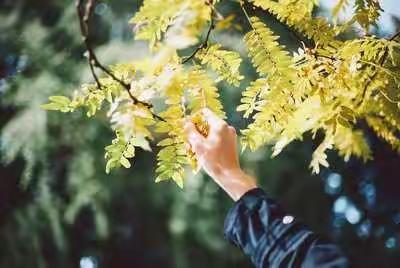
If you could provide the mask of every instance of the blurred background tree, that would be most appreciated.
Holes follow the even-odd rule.
[[[95,120],[87,120],[85,113],[76,113],[71,116],[55,113],[47,113],[39,108],[49,95],[67,95],[81,83],[91,79],[84,55],[74,4],[66,0],[55,1],[3,0],[0,4],[0,116],[1,138],[0,201],[0,267],[7,267],[149,267],[251,267],[242,253],[224,241],[222,233],[224,217],[232,203],[206,175],[199,174],[190,178],[183,191],[171,183],[154,184],[154,155],[144,151],[138,152],[134,166],[129,170],[120,170],[109,175],[104,174],[104,162],[99,160],[104,146],[112,137],[104,114],[97,116]],[[311,175],[308,169],[309,158],[316,145],[310,138],[292,144],[278,158],[270,159],[271,151],[266,147],[254,153],[245,152],[241,156],[241,162],[246,170],[258,178],[261,185],[270,195],[280,200],[286,209],[314,229],[339,243],[355,267],[397,267],[400,262],[400,182],[400,157],[370,132],[368,139],[373,149],[375,159],[365,165],[355,158],[346,163],[332,152],[331,169],[324,169],[319,176]],[[108,64],[122,59],[143,57],[147,52],[146,44],[132,43],[132,30],[127,22],[140,5],[140,1],[120,0],[100,2],[95,9],[96,26],[93,30],[97,53]],[[240,92],[221,81],[222,96],[229,122],[238,128],[248,124],[235,110],[240,98]],[[211,36],[226,46],[244,51],[238,33],[230,32]],[[268,16],[270,25],[290,48],[295,49],[294,37],[280,24]],[[241,67],[248,81],[255,76],[248,60]],[[222,12],[238,9],[238,5],[227,1],[221,8]],[[245,19],[239,14],[233,21],[239,25],[245,24]],[[386,8],[393,8],[396,1],[381,1],[387,3]],[[321,4],[320,14],[329,15]],[[383,27],[387,32],[394,31],[393,27]]]

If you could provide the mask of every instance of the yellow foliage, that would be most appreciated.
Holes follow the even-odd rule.
[[[257,6],[273,14],[281,21],[300,32],[310,39],[323,45],[325,45],[334,43],[336,34],[334,29],[329,24],[325,18],[318,17],[312,18],[312,10],[314,5],[313,1],[305,0],[281,0],[277,1],[269,0],[252,0],[255,6]]]
[[[199,0],[165,0],[161,1],[157,0],[145,0],[142,7],[129,22],[135,24],[136,31],[135,38],[139,40],[148,40],[150,48],[155,48],[160,45],[160,43],[165,36],[169,42],[175,44],[182,42],[186,46],[193,45],[197,40],[197,36],[206,22],[210,20],[210,14],[209,7],[205,5],[205,1]],[[173,36],[168,36],[169,34]]]
[[[201,61],[202,64],[206,64],[218,74],[217,82],[224,80],[231,84],[235,86],[239,86],[240,82],[244,77],[240,74],[239,70],[240,64],[242,60],[237,52],[229,51],[220,49],[221,45],[215,44],[202,51],[196,55]]]
[[[318,1],[300,0],[251,0],[246,3],[261,8],[315,44],[309,47],[303,45],[292,55],[278,41],[279,37],[259,18],[245,14],[249,22],[250,30],[242,36],[252,63],[259,76],[243,90],[241,102],[236,109],[252,122],[243,130],[240,139],[245,148],[255,150],[265,144],[273,146],[273,156],[277,155],[294,140],[301,140],[305,133],[324,133],[324,139],[312,155],[310,166],[316,174],[322,166],[329,166],[326,150],[336,150],[346,161],[353,156],[366,160],[371,159],[372,154],[363,130],[358,128],[360,121],[365,121],[377,135],[390,144],[394,150],[400,151],[400,99],[399,86],[400,44],[394,37],[390,40],[369,36],[339,41],[336,36],[356,22],[367,31],[377,20],[382,10],[376,0],[356,0],[354,18],[341,25],[330,25],[325,18],[313,17],[313,9]],[[187,145],[187,138],[183,130],[185,120],[192,120],[205,137],[208,133],[208,126],[201,116],[201,108],[208,107],[223,119],[225,115],[216,83],[222,80],[239,87],[244,77],[239,70],[242,59],[238,52],[224,49],[219,42],[212,42],[209,37],[215,25],[220,32],[243,28],[231,23],[237,14],[232,13],[217,21],[218,1],[206,0],[144,0],[141,8],[130,21],[135,24],[135,39],[147,40],[152,52],[150,56],[139,62],[113,65],[109,69],[118,80],[107,74],[101,75],[95,83],[85,84],[70,97],[60,96],[51,96],[48,103],[43,105],[43,109],[72,112],[79,108],[86,108],[88,117],[107,107],[111,127],[116,134],[116,138],[105,148],[106,172],[121,166],[129,168],[137,146],[151,152],[150,141],[157,138],[157,181],[173,180],[182,188],[184,184],[185,165],[190,164],[193,170],[198,170],[196,157]],[[348,0],[339,0],[333,12],[336,18],[349,4]],[[190,46],[194,50],[192,54],[186,53]],[[204,67],[211,69],[212,73],[207,72]]]

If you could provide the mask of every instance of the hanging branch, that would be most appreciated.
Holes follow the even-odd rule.
[[[370,76],[368,81],[365,85],[363,90],[361,99],[358,105],[356,106],[360,106],[363,104],[366,93],[369,86],[379,73],[378,71],[375,71],[373,75],[371,77]],[[389,55],[389,48],[387,47],[385,47],[384,53],[379,63],[379,67],[383,67]],[[399,35],[400,37],[400,30],[398,31],[387,40],[389,41],[394,41]]]
[[[240,0],[239,3],[243,11],[244,9],[245,11],[245,5],[247,5],[251,6],[253,10],[259,10],[265,13],[275,21],[287,30],[297,42],[301,44],[305,44],[308,47],[314,46],[313,41],[304,37],[299,33],[291,27],[281,21],[273,14],[267,10],[259,8],[249,1],[246,1]],[[248,15],[249,14],[245,15],[248,16]]]
[[[215,27],[214,20],[214,10],[212,5],[212,1],[208,2],[207,1],[207,5],[210,5],[210,24],[205,38],[203,42],[193,51],[191,55],[185,58],[182,62],[182,64],[184,64],[188,62],[189,60],[193,59],[198,52],[208,46],[208,42],[211,32],[214,28]]]
[[[95,5],[95,0],[87,0],[85,7],[84,4],[84,0],[76,0],[76,8],[79,20],[79,23],[82,36],[88,55],[87,54],[90,70],[98,88],[101,90],[103,86],[102,86],[98,77],[95,71],[95,67],[101,70],[122,86],[127,92],[132,101],[135,105],[139,104],[145,106],[150,110],[153,106],[152,104],[142,101],[136,98],[130,91],[131,87],[130,85],[114,75],[113,72],[100,63],[95,53],[91,42],[90,35],[90,22],[93,12]],[[150,111],[153,117],[161,121],[165,121],[163,118],[154,113]]]

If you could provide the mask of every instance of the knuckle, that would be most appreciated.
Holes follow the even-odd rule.
[[[220,132],[224,132],[228,130],[229,128],[228,124],[224,122],[222,122],[218,127],[218,131]]]

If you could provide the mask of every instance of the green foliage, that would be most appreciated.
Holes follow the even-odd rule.
[[[117,130],[116,134],[117,138],[113,140],[111,145],[105,147],[105,152],[106,150],[105,156],[108,160],[106,166],[106,173],[109,173],[111,169],[118,167],[123,166],[127,168],[131,167],[131,164],[128,159],[133,158],[135,154],[134,139],[132,138],[126,140],[121,132]]]
[[[75,222],[82,210],[89,206],[93,208],[86,215],[96,221],[92,232],[104,238],[108,230],[104,209],[105,193],[101,176],[104,172],[95,172],[94,163],[89,156],[102,153],[88,148],[93,140],[94,126],[100,123],[86,122],[84,126],[78,122],[81,118],[77,112],[73,117],[65,117],[56,113],[48,113],[39,107],[51,95],[55,95],[50,100],[51,105],[47,108],[69,112],[76,108],[73,99],[60,96],[68,93],[80,82],[88,79],[84,66],[72,52],[80,51],[81,39],[77,34],[76,9],[70,1],[59,1],[56,5],[43,1],[28,2],[17,1],[7,9],[7,3],[2,3],[0,8],[1,32],[6,33],[0,38],[1,56],[2,60],[7,57],[14,58],[20,65],[16,74],[2,79],[0,103],[1,109],[1,131],[0,144],[2,189],[8,192],[7,183],[14,186],[9,195],[2,192],[2,202],[8,205],[2,211],[2,223],[0,227],[0,237],[4,243],[0,251],[0,267],[45,267],[49,265],[44,252],[44,247],[55,248],[54,258],[61,258],[62,254],[67,251],[70,242],[67,231]],[[41,10],[47,10],[45,14],[60,14],[59,20],[52,22],[50,28],[36,15],[41,14]]]
[[[279,154],[288,144],[297,139],[301,139],[306,132],[325,133],[325,138],[312,155],[311,168],[317,174],[322,166],[328,166],[326,151],[335,148],[346,161],[353,155],[366,160],[371,159],[371,152],[362,130],[358,128],[358,122],[365,120],[377,134],[398,150],[399,110],[395,107],[398,102],[398,74],[395,69],[399,61],[400,44],[395,40],[380,39],[373,36],[363,36],[354,39],[340,40],[336,37],[346,28],[357,22],[367,31],[371,25],[375,24],[381,10],[379,3],[373,0],[356,1],[354,19],[341,25],[330,25],[325,18],[313,17],[314,1],[282,0],[278,1],[254,0],[248,2],[270,13],[280,21],[311,40],[315,45],[311,47],[302,47],[292,56],[278,41],[279,37],[258,17],[249,17],[242,6],[251,28],[242,36],[251,61],[259,76],[243,92],[243,96],[237,110],[244,112],[244,117],[253,120],[242,132],[241,140],[244,147],[254,150],[265,144],[273,145],[273,156]],[[149,143],[155,133],[166,135],[156,144],[161,148],[157,155],[157,181],[172,179],[182,188],[184,181],[184,167],[194,157],[185,149],[186,138],[182,128],[185,119],[195,116],[201,108],[208,107],[223,117],[223,112],[216,83],[223,80],[237,87],[244,76],[238,71],[242,60],[239,53],[222,49],[222,44],[209,41],[209,31],[202,42],[201,34],[208,26],[212,32],[219,2],[175,0],[167,1],[146,0],[131,21],[135,26],[135,40],[148,40],[152,53],[140,62],[116,65],[111,69],[114,75],[131,86],[126,90],[116,81],[106,74],[99,79],[100,85],[94,84],[84,85],[71,99],[61,96],[52,96],[42,108],[70,112],[79,107],[87,107],[89,117],[104,108],[105,99],[110,105],[110,122],[117,135],[112,144],[106,147],[107,171],[120,166],[131,167],[129,159],[134,157],[135,145],[150,150]],[[196,43],[198,47],[189,59],[198,60],[216,73],[216,77],[189,61],[182,54]],[[339,1],[333,11],[335,20],[343,9],[349,6],[349,1]],[[160,98],[164,104],[159,106]]]
[[[41,107],[44,109],[48,110],[52,110],[64,112],[69,112],[74,110],[74,106],[71,105],[71,100],[68,98],[64,96],[50,96],[49,99],[50,103],[42,105]]]
[[[22,186],[27,187],[31,178],[34,167],[41,159],[36,157],[45,145],[46,137],[47,139],[46,126],[47,120],[45,112],[37,107],[27,107],[19,112],[17,116],[2,129],[1,140],[2,161],[9,163],[16,160],[19,155],[22,155],[26,163],[23,174]]]

